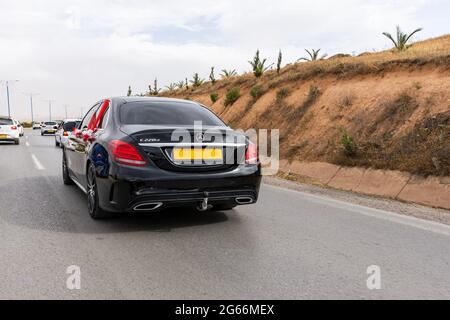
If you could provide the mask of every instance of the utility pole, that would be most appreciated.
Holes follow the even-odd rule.
[[[49,121],[51,121],[52,117],[51,109],[52,109],[51,103],[55,101],[56,100],[48,99],[44,101],[48,101],[49,105]]]
[[[11,117],[10,105],[10,101],[9,86],[9,85],[12,81],[13,83],[18,81],[20,80],[2,80],[0,82],[5,84],[6,86],[7,99],[8,113],[8,117]]]
[[[38,95],[40,94],[38,93],[24,93],[22,94],[29,95],[30,99],[30,103],[31,115],[31,121],[33,124],[34,120],[33,105],[33,96]]]

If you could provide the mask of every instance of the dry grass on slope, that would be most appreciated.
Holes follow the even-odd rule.
[[[416,43],[405,52],[398,53],[391,50],[364,54],[357,57],[341,57],[319,61],[292,64],[283,68],[279,74],[270,70],[258,79],[249,73],[238,77],[218,81],[214,84],[206,83],[195,89],[175,91],[171,96],[196,100],[207,105],[232,126],[238,128],[280,128],[280,154],[283,159],[313,161],[324,161],[345,165],[400,170],[426,175],[450,175],[450,35],[441,37]],[[227,92],[233,88],[239,88],[241,96],[232,104],[225,106]],[[217,93],[217,100],[211,104],[210,93]]]

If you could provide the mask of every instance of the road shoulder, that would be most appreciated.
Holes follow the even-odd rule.
[[[265,184],[316,195],[325,197],[367,207],[396,213],[421,219],[423,219],[450,225],[450,210],[432,208],[416,204],[402,202],[400,201],[379,197],[360,194],[349,191],[338,190],[310,184],[287,180],[277,177],[265,176],[263,180]]]

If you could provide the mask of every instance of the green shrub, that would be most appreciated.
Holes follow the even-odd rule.
[[[218,100],[218,94],[216,93],[212,93],[210,94],[210,98],[213,104],[214,103]]]
[[[254,100],[255,101],[259,99],[264,93],[262,86],[258,85],[256,85],[252,87],[250,91],[250,94]]]
[[[229,89],[226,94],[224,104],[224,106],[228,106],[234,104],[234,102],[236,102],[240,96],[240,88],[238,87],[234,87],[230,89]]]
[[[344,154],[349,157],[355,155],[356,153],[356,146],[354,141],[351,135],[345,130],[343,130],[342,133],[341,138],[341,142]]]

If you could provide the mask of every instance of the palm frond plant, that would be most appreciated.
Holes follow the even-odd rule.
[[[185,84],[184,80],[182,80],[176,83],[177,90],[178,89],[183,89]]]
[[[282,53],[280,49],[278,56],[277,65],[276,71],[277,69],[277,74],[281,73],[280,72],[282,60]]]
[[[210,80],[213,85],[215,84],[216,80],[214,72],[214,68],[216,67],[211,67],[211,69],[209,77]]]
[[[411,46],[407,44],[410,39],[414,34],[423,30],[423,28],[418,28],[409,34],[403,33],[398,25],[396,28],[396,39],[394,39],[390,33],[384,32],[382,34],[392,41],[394,45],[395,48],[399,51],[404,51],[406,50]]]
[[[158,95],[161,90],[162,89],[158,88],[158,83],[157,78],[155,78],[153,86],[153,89],[151,85],[149,85],[149,91],[150,95],[156,95],[154,96]]]
[[[230,70],[222,69],[221,72],[221,77],[224,78],[230,78],[238,75],[237,74],[237,73],[235,69]]]
[[[177,87],[178,86],[174,83],[171,83],[168,85],[164,87],[168,90],[166,91],[169,91],[171,94]]]
[[[202,83],[203,85],[204,80],[199,77],[198,73],[195,73],[193,76],[192,80],[190,80],[190,82],[193,86],[194,87],[199,87]]]
[[[252,68],[254,75],[258,78],[262,76],[262,75],[272,64],[266,67],[264,66],[266,61],[266,59],[261,59],[259,55],[259,49],[258,49],[253,59],[253,61],[248,61]]]
[[[128,87],[127,96],[131,96],[132,92],[131,86]]]
[[[297,60],[298,61],[304,60],[305,61],[315,61],[324,59],[327,55],[326,53],[321,56],[319,55],[320,49],[314,50],[316,49],[312,49],[310,50],[306,49],[304,50],[308,53],[308,57],[303,57]]]

